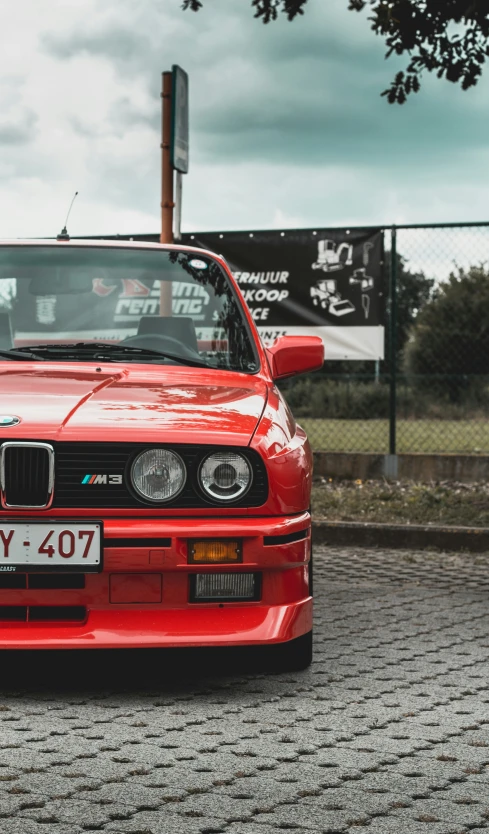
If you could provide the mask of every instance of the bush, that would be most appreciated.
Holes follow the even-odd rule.
[[[456,274],[450,275],[448,282],[441,284],[435,296],[419,314],[406,351],[406,367],[417,387],[426,389],[432,385],[435,374],[437,389],[446,396],[451,403],[486,397],[484,393],[478,393],[478,387],[484,392],[487,387],[487,376],[489,372],[489,274],[481,267],[472,267],[466,272],[460,268]]]
[[[389,389],[387,385],[380,383],[339,379],[327,379],[316,377],[297,380],[282,389],[285,397],[295,416],[300,417],[311,417],[337,419],[370,419],[387,418],[389,413]]]
[[[384,378],[377,383],[372,380],[343,376],[328,379],[315,374],[311,377],[295,379],[282,386],[282,392],[296,417],[367,420],[372,419],[387,419],[389,415],[390,395],[388,379]],[[460,386],[458,400],[453,400],[450,394],[455,381],[436,375],[422,377],[422,386],[419,377],[399,376],[397,388],[397,416],[401,419],[416,419],[427,418],[437,420],[487,419],[487,412],[489,408],[489,377],[467,378],[462,397]]]

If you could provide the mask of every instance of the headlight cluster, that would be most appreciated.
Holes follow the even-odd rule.
[[[132,464],[130,476],[132,485],[138,495],[147,501],[160,504],[170,501],[178,496],[183,489],[187,479],[187,471],[183,460],[176,452],[166,449],[157,448],[147,450],[138,455]],[[236,452],[225,451],[209,453],[200,464],[197,477],[199,489],[212,501],[229,502],[239,499],[245,495],[252,483],[252,469],[246,457]]]

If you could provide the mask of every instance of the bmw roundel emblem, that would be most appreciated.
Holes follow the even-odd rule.
[[[4,428],[14,426],[19,424],[21,419],[16,416],[6,415],[0,415],[0,428]]]

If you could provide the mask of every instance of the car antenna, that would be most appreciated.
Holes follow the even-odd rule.
[[[56,239],[59,241],[69,241],[70,237],[67,231],[67,224],[74,202],[78,194],[78,191],[76,191],[70,205],[66,218],[64,226],[59,234],[58,234]]]

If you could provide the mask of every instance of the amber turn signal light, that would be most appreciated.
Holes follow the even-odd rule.
[[[218,540],[202,540],[189,542],[188,557],[189,563],[205,564],[203,563],[212,564],[237,563],[242,561],[241,546],[240,541]]]

